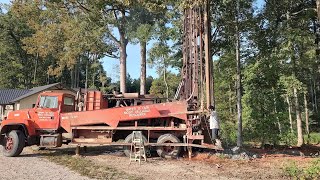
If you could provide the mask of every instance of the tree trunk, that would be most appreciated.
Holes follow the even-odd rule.
[[[81,59],[82,58],[78,57],[75,65],[74,66],[74,80],[73,84],[74,88],[78,88],[79,86],[79,66]]]
[[[313,87],[312,83],[313,85],[313,82],[310,78],[310,87],[311,97],[312,107],[312,111],[315,111],[314,95]]]
[[[163,72],[164,76],[163,74],[164,80],[164,81],[166,88],[166,97],[168,101],[169,95],[169,88],[167,83],[166,74],[166,68],[165,66],[163,71],[165,72]]]
[[[316,46],[317,44],[316,51],[317,59],[319,59],[320,53],[320,0],[316,0],[317,17],[316,30]],[[314,84],[313,82],[314,88],[313,86],[314,94],[314,98],[315,108],[316,112],[318,112],[317,95],[317,90],[316,88],[314,76],[313,78]]]
[[[320,36],[320,25],[319,27],[320,23],[320,0],[316,0],[317,17],[316,34],[316,41],[315,41],[317,46],[316,49],[316,55],[319,56],[320,54],[320,38],[319,40]]]
[[[127,43],[128,43],[126,38],[125,37],[125,33],[120,30],[119,29],[120,39],[120,92],[122,93],[126,93],[126,76],[127,72],[126,67],[127,54],[126,53]]]
[[[317,96],[316,83],[315,79],[314,78],[313,84],[314,96],[315,110],[317,112],[318,112],[318,108],[317,105],[318,107],[317,100]]]
[[[317,18],[319,22],[320,20],[320,0],[316,0],[317,12]]]
[[[235,32],[236,44],[236,54],[237,70],[237,74],[236,79],[237,83],[237,114],[238,124],[237,141],[237,145],[238,147],[242,147],[243,142],[242,135],[242,105],[241,98],[242,100],[241,83],[241,68],[240,49],[240,41],[239,22],[238,18],[239,10],[239,1],[237,1],[236,13],[235,20],[236,21],[235,28],[236,34]]]
[[[93,57],[93,63],[94,65],[92,75],[92,85],[91,83],[92,88],[96,89],[94,88],[96,88],[95,85],[95,77],[96,69],[95,65],[96,65],[97,56],[95,54]]]
[[[275,90],[276,89],[272,88],[273,93],[273,97],[274,111],[277,121],[279,132],[281,134],[282,134],[282,130],[281,125],[278,114],[277,108],[277,104],[276,101],[277,103],[276,99]]]
[[[73,65],[73,69],[72,67],[70,74],[71,74],[71,88],[74,88],[74,84],[76,84],[74,82],[75,78],[74,80],[75,74],[75,65]]]
[[[85,94],[87,92],[88,84],[88,66],[89,60],[87,60],[86,65],[85,79]]]
[[[34,75],[33,80],[33,84],[36,84],[37,68],[38,64],[39,54],[38,53],[36,54],[35,63]]]
[[[95,73],[95,67],[93,70],[92,76],[92,80],[91,87],[94,88],[95,88],[95,76],[94,71]]]
[[[81,59],[79,59],[78,63],[76,67],[77,67],[77,73],[76,84],[76,88],[79,88],[80,84],[80,66],[79,66]]]
[[[47,71],[47,85],[51,84],[50,83],[50,75]]]
[[[229,111],[231,115],[233,112],[232,98],[232,91],[231,84],[229,84],[229,93],[228,91],[229,97]]]
[[[298,96],[297,88],[295,86],[294,89],[294,93],[295,107],[296,117],[297,125],[297,129],[298,139],[297,146],[300,147],[302,146],[304,142],[303,141],[302,123],[301,114],[299,107],[300,107],[299,103]]]
[[[307,96],[307,92],[304,92],[304,99],[305,113],[305,119],[306,123],[305,121],[306,129],[306,133],[309,138],[309,114],[308,107]]]
[[[291,133],[293,133],[293,126],[292,113],[291,106],[290,102],[289,97],[290,96],[286,95],[286,99],[288,106],[289,120]]]
[[[298,134],[297,141],[297,146],[300,147],[302,146],[304,142],[303,141],[302,122],[301,114],[300,110],[300,106],[298,96],[297,87],[295,87],[294,86],[293,91],[294,100],[296,117],[297,131],[297,136]],[[293,42],[289,41],[291,42],[291,57],[293,69],[292,70],[292,74],[296,79],[296,70],[297,72],[296,63],[295,51],[294,47]],[[287,21],[291,20],[290,16],[290,12],[288,10],[286,14],[287,20]],[[289,23],[287,25],[288,28],[290,28]]]
[[[74,79],[73,77],[74,81],[73,84],[74,88],[75,88],[79,87],[77,86],[78,78],[78,67],[77,63],[74,67]]]
[[[146,93],[146,42],[140,42],[140,52],[141,58],[140,67],[141,65],[140,69],[141,73],[140,71],[140,93],[141,95],[145,95]]]

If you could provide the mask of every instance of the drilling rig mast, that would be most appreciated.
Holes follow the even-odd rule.
[[[203,110],[207,108],[211,105],[214,106],[214,92],[213,69],[213,65],[211,51],[211,32],[210,17],[209,0],[202,1],[190,1],[184,11],[183,47],[183,65],[181,75],[182,73],[182,80],[176,94],[176,99],[184,100],[188,101],[190,110]]]

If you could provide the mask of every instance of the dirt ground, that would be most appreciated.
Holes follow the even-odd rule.
[[[247,160],[233,160],[220,155],[216,155],[212,152],[195,153],[193,158],[190,160],[182,155],[179,159],[168,160],[155,156],[147,159],[147,162],[141,162],[140,166],[138,162],[133,162],[129,163],[129,158],[125,156],[121,148],[99,147],[88,147],[86,152],[82,152],[80,157],[74,157],[74,147],[66,146],[56,149],[50,149],[43,152],[34,152],[30,154],[30,148],[26,148],[22,157],[10,158],[10,161],[14,159],[25,164],[23,167],[27,172],[28,167],[32,167],[29,163],[37,165],[37,173],[41,172],[38,179],[42,179],[47,173],[52,174],[57,174],[51,171],[59,170],[58,174],[70,173],[63,176],[69,179],[86,179],[82,176],[77,175],[79,174],[86,175],[83,172],[86,168],[91,176],[99,179],[149,179],[153,180],[164,179],[245,179],[291,179],[285,176],[283,168],[289,163],[294,161],[301,166],[306,165],[317,158],[311,157],[310,154],[315,154],[320,153],[320,146],[315,146],[296,149],[295,148],[267,150],[257,149],[250,149],[250,152],[253,152],[259,156],[259,158]],[[96,177],[93,169],[103,167],[102,171],[111,171],[112,175],[110,178],[110,172],[98,177]],[[85,165],[74,169],[70,163],[81,163]],[[63,169],[61,165],[54,166],[50,160],[68,167]],[[7,160],[0,156],[2,163]],[[90,167],[85,167],[86,162],[91,162],[86,165]],[[302,157],[301,153],[307,155]],[[40,169],[42,165],[45,169]],[[42,171],[44,175],[41,175]]]
[[[129,158],[125,157],[122,151],[106,148],[108,149],[103,151],[99,148],[90,150],[86,153],[83,153],[83,157],[92,161],[100,165],[104,165],[111,166],[118,170],[142,179],[290,179],[284,176],[283,169],[289,162],[295,161],[302,166],[316,159],[308,156],[290,155],[283,148],[281,151],[275,152],[271,150],[256,150],[260,158],[248,160],[233,160],[218,156],[208,152],[204,153],[196,153],[194,157],[190,160],[184,157],[172,160],[166,160],[155,156],[151,158],[148,158],[147,162],[142,162],[140,166],[138,162],[132,162],[129,165]],[[320,152],[320,145],[312,149],[312,153]],[[311,153],[310,148],[306,148],[302,153]],[[296,151],[296,149],[289,149],[289,151]]]
[[[279,179],[281,173],[276,170],[272,170],[272,173],[270,173],[271,168],[267,166],[268,167],[257,167],[256,163],[246,162],[241,162],[231,163],[223,160],[210,158],[210,161],[202,161],[197,159],[191,160],[186,159],[168,160],[164,160],[160,158],[149,158],[147,162],[142,162],[141,166],[137,163],[133,163],[129,164],[128,158],[123,156],[106,154],[95,156],[88,156],[86,157],[100,164],[106,164],[114,167],[119,170],[123,171],[129,174],[144,178],[145,179],[189,179],[257,179],[257,177],[263,179]]]
[[[170,160],[164,160],[160,158],[156,157],[152,158],[148,158],[148,162],[142,162],[140,166],[138,162],[132,162],[129,165],[129,160],[126,156],[125,158],[122,153],[117,153],[111,154],[105,153],[107,154],[103,154],[95,156],[85,156],[99,164],[106,164],[131,175],[145,179],[213,179],[231,179],[226,177],[222,176],[216,168],[215,164],[207,164],[200,161],[189,161],[184,159]],[[230,178],[233,179],[238,179],[236,178]]]

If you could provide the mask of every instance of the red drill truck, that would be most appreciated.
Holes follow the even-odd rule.
[[[155,103],[157,99],[132,97],[128,98],[124,97],[104,97],[100,91],[90,91],[84,96],[85,102],[78,102],[73,95],[64,93],[46,92],[40,94],[35,107],[31,109],[13,111],[9,113],[7,118],[1,123],[1,135],[0,140],[3,147],[3,154],[6,156],[18,156],[22,151],[25,146],[37,145],[41,147],[59,147],[64,143],[71,143],[79,146],[94,145],[120,145],[124,146],[126,155],[130,154],[128,148],[131,143],[131,132],[138,130],[143,132],[146,146],[157,146],[157,153],[163,157],[174,157],[178,155],[182,146],[193,147],[211,148],[215,149],[216,147],[212,145],[205,144],[201,126],[201,120],[198,112],[192,111],[188,111],[188,106],[186,101],[181,101],[161,103]],[[78,105],[84,103],[84,109],[80,112]]]
[[[48,92],[40,94],[35,107],[31,109],[9,112],[7,119],[2,122],[0,133],[0,142],[4,148],[3,153],[7,156],[18,156],[25,146],[36,145],[43,147],[58,147],[65,143],[73,143],[79,146],[91,144],[96,145],[124,145],[126,155],[130,154],[127,148],[130,143],[132,131],[138,130],[143,132],[145,145],[150,146],[156,146],[158,154],[163,157],[173,157],[178,155],[182,146],[188,147],[189,155],[193,147],[219,149],[210,143],[210,133],[207,121],[207,114],[204,109],[214,105],[214,96],[213,65],[211,49],[211,36],[209,2],[205,0],[205,4],[194,3],[184,11],[184,23],[182,55],[183,54],[181,75],[182,79],[175,96],[176,101],[171,102],[159,103],[156,99],[136,96],[132,97],[121,96],[105,97],[99,92],[88,92],[84,97],[84,101],[80,102],[78,98],[68,94]],[[84,110],[77,108],[76,105],[84,104]]]

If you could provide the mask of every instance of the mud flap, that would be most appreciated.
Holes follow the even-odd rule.
[[[39,140],[38,136],[28,136],[27,138],[26,145],[29,146],[35,145],[39,144]]]
[[[0,135],[0,145],[3,146],[4,144],[4,138],[5,136],[4,135]]]

